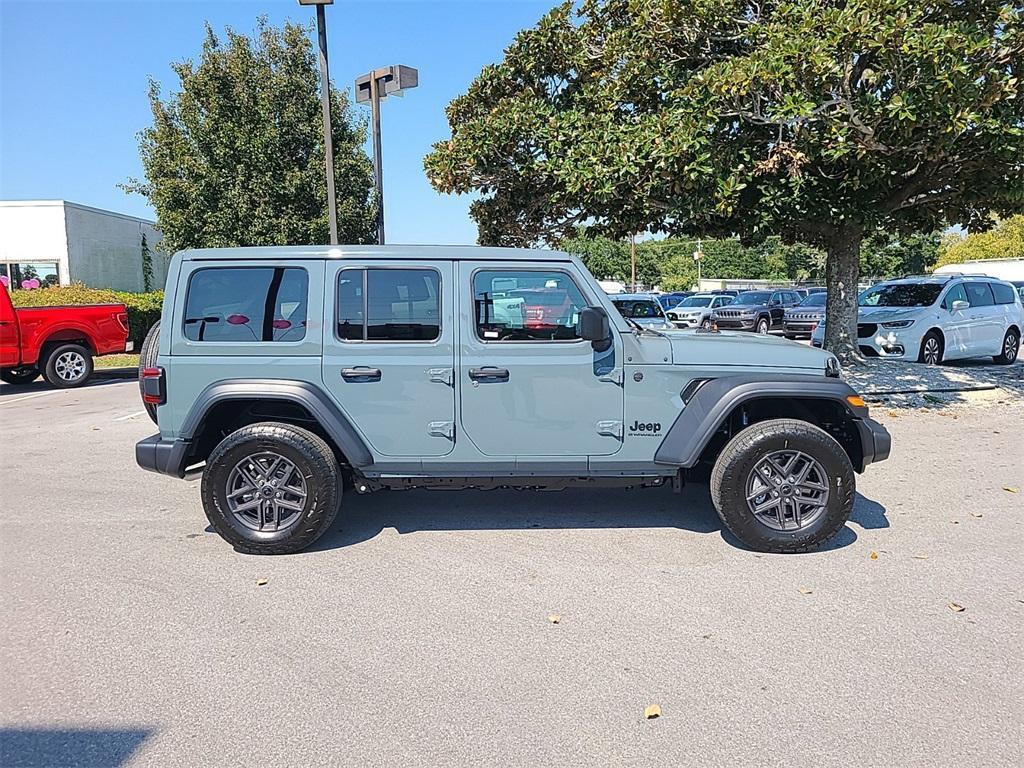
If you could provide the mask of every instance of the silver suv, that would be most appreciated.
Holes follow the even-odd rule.
[[[854,474],[889,456],[890,438],[854,391],[841,380],[834,355],[774,338],[715,332],[655,331],[622,316],[577,258],[561,252],[471,247],[346,246],[245,248],[178,252],[170,262],[162,320],[143,344],[140,387],[160,431],[135,446],[138,465],[176,478],[202,477],[201,496],[210,525],[236,549],[254,553],[287,553],[307,547],[329,528],[346,494],[415,488],[561,488],[580,486],[679,487],[701,467],[711,467],[711,497],[725,525],[748,547],[790,553],[815,548],[842,528],[854,503]]]

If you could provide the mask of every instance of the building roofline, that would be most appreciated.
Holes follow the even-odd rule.
[[[116,217],[156,227],[156,221],[86,205],[62,199],[50,199],[48,200],[0,200],[0,207],[53,207],[74,208],[104,215]]]

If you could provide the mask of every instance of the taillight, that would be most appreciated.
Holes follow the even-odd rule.
[[[143,402],[150,404],[163,405],[166,401],[166,392],[164,368],[158,367],[147,367],[142,370],[142,380]]]
[[[128,316],[126,312],[121,312],[116,315],[116,319],[122,327],[126,334],[129,332]]]

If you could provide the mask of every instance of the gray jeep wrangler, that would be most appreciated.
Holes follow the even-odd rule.
[[[653,331],[625,320],[577,258],[564,253],[538,250],[435,246],[249,247],[178,252],[170,262],[163,316],[143,347],[139,386],[160,433],[136,444],[138,465],[179,478],[201,477],[202,504],[213,528],[239,551],[289,554],[312,544],[331,526],[345,493],[422,488],[564,488],[572,486],[681,487],[687,478],[710,474],[711,498],[724,524],[746,547],[767,552],[799,552],[819,546],[843,527],[854,503],[854,473],[888,457],[891,439],[840,375],[837,359],[825,352],[776,338],[696,330]]]

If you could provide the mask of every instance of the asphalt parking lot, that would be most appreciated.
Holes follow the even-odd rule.
[[[894,435],[893,458],[862,475],[853,519],[828,550],[796,557],[754,554],[723,534],[704,486],[689,485],[679,497],[669,490],[457,493],[417,492],[348,496],[334,529],[308,553],[272,558],[238,555],[207,529],[196,485],[143,472],[134,465],[133,444],[156,430],[142,413],[133,381],[103,381],[76,391],[52,391],[41,385],[0,391],[0,456],[3,481],[0,523],[0,766],[580,765],[1017,766],[1024,751],[1024,481],[1022,396],[948,408],[874,410]],[[661,718],[643,718],[648,704],[661,705]]]

